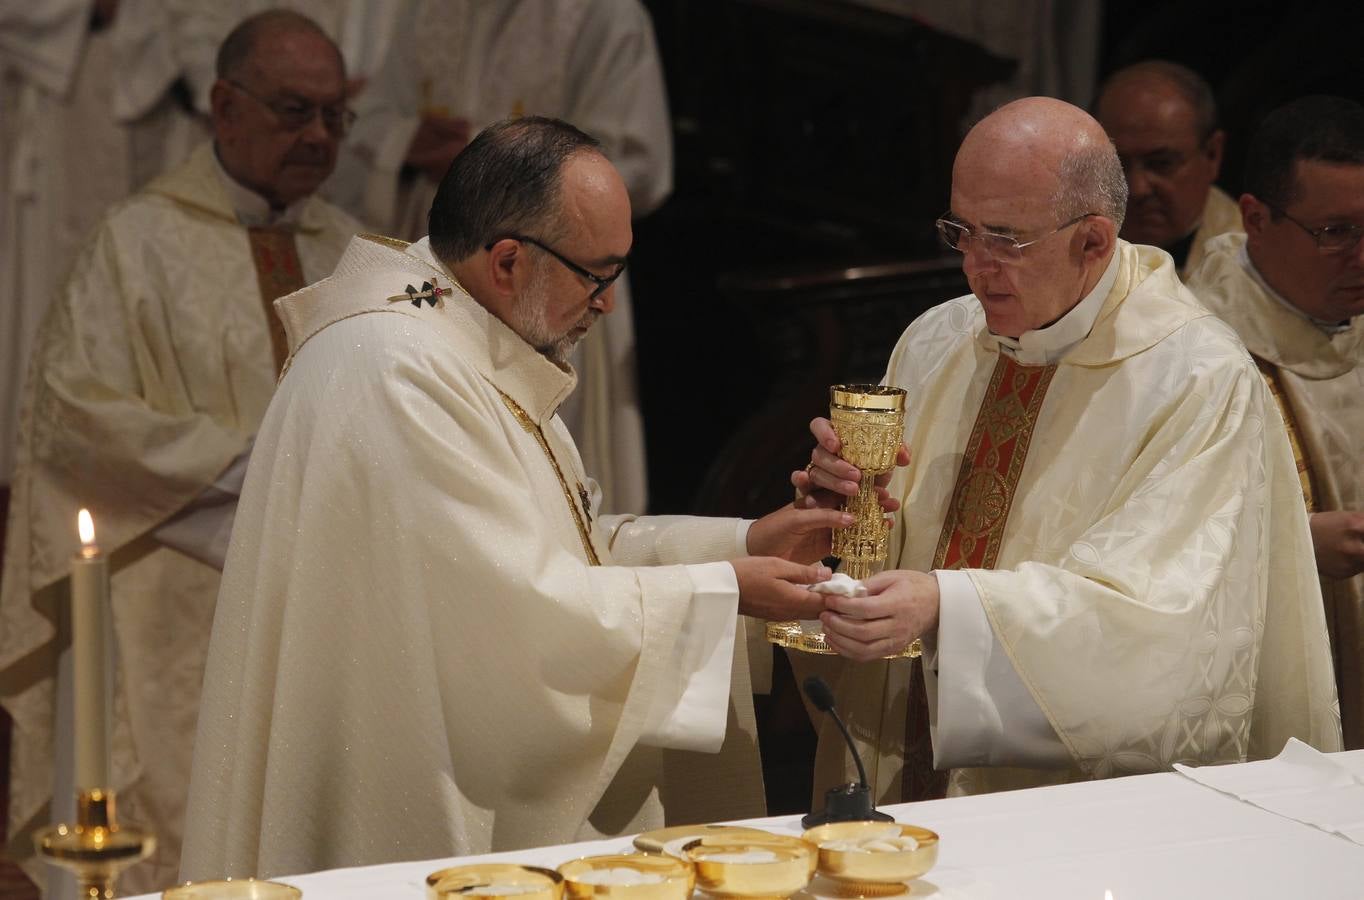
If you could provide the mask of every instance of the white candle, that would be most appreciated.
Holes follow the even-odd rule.
[[[78,791],[109,787],[110,706],[108,672],[109,571],[107,558],[100,553],[95,541],[93,520],[87,510],[81,509],[78,518],[78,528],[83,548],[73,557],[71,571],[71,611],[75,755],[75,786]]]

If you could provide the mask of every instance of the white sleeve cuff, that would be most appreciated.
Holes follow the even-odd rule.
[[[1049,769],[1070,767],[1071,757],[999,644],[971,578],[965,571],[936,571],[941,597],[937,637],[936,712],[933,739],[935,769],[979,766],[1017,766]]]
[[[693,583],[694,591],[690,607],[674,646],[674,656],[664,670],[676,674],[656,696],[647,716],[640,742],[651,746],[712,753],[718,752],[723,744],[728,717],[731,675],[737,628],[738,586],[734,568],[725,562],[686,566]]]
[[[737,521],[736,530],[736,545],[735,558],[745,557],[749,556],[747,541],[749,530],[755,520],[741,519]]]
[[[181,511],[153,530],[152,535],[158,542],[219,570],[223,569],[228,548],[238,499],[241,493],[254,439],[218,477]]]

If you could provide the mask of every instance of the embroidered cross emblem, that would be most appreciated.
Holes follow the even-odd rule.
[[[406,286],[405,292],[387,298],[387,302],[409,301],[416,307],[420,309],[423,299],[432,307],[437,306],[439,300],[449,289],[439,286],[435,277],[428,282],[423,282],[420,291],[411,284]]]

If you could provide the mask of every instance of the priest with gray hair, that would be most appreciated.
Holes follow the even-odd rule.
[[[840,706],[869,756],[877,799],[918,799],[943,792],[972,793],[1167,770],[1175,763],[1224,764],[1273,755],[1293,736],[1324,750],[1340,749],[1340,730],[1330,656],[1294,459],[1275,404],[1242,344],[1181,283],[1168,254],[1118,239],[1127,194],[1117,153],[1096,121],[1080,109],[1050,98],[1027,98],[1002,107],[971,129],[954,160],[949,211],[937,223],[946,245],[958,252],[972,293],[930,310],[907,327],[890,359],[884,382],[909,391],[904,466],[888,479],[886,505],[898,508],[887,569],[869,578],[866,597],[832,597],[822,618],[827,641],[846,658],[836,672]],[[855,489],[861,473],[838,456],[840,445],[827,420],[816,419],[811,469],[791,475],[806,507],[829,505]],[[820,742],[817,789],[845,780],[850,767],[842,740],[827,729]],[[918,638],[929,648],[920,661],[889,659]]]

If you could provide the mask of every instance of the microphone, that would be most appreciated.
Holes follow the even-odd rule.
[[[804,692],[816,709],[831,716],[848,744],[858,771],[859,782],[852,782],[827,790],[824,811],[817,813],[813,812],[802,819],[802,827],[809,828],[832,822],[851,821],[893,821],[893,817],[875,809],[862,760],[846,726],[836,711],[833,691],[819,675],[810,675],[803,683]]]

